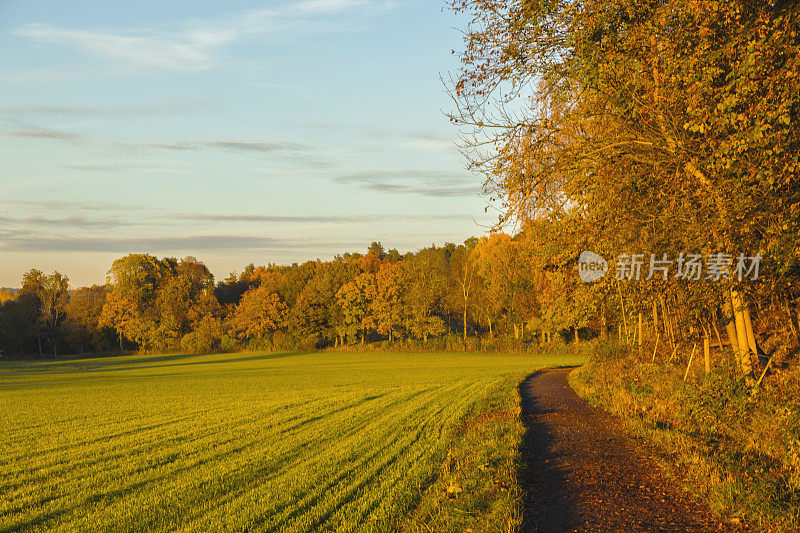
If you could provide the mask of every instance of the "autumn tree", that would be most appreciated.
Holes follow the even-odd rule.
[[[373,274],[369,272],[362,272],[352,281],[342,286],[337,292],[336,296],[343,314],[344,330],[346,335],[350,337],[360,334],[362,346],[364,344],[367,333],[375,327],[375,320],[372,307],[372,300],[375,294],[375,280]]]
[[[431,247],[420,250],[410,260],[404,261],[404,276],[402,282],[405,327],[414,337],[427,342],[428,337],[440,335],[447,331],[446,326],[441,316],[445,303],[449,281],[448,276],[449,266],[442,249]]]
[[[240,338],[249,341],[268,341],[274,332],[284,326],[287,307],[278,294],[269,291],[267,287],[259,287],[246,292],[235,309],[232,319],[232,323],[235,331]]]
[[[91,346],[95,351],[99,352],[106,346],[105,342],[108,336],[108,329],[100,326],[100,320],[106,300],[106,291],[104,286],[94,285],[90,287],[83,287],[72,291],[66,310],[66,324],[71,336],[73,345],[77,344],[80,354],[84,353],[86,345]]]

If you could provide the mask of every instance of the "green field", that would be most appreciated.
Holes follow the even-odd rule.
[[[362,353],[316,353],[138,356],[50,362],[0,362],[0,530],[146,530],[151,529],[309,531],[391,530],[412,507],[441,464],[452,426],[512,373],[519,379],[536,368],[582,362],[580,358],[506,355]]]

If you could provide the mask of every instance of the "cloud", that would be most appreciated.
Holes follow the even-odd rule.
[[[0,250],[11,251],[44,252],[92,252],[115,253],[133,253],[137,252],[174,254],[204,251],[241,250],[245,251],[266,250],[270,251],[308,249],[325,250],[341,246],[352,246],[354,243],[337,243],[325,241],[316,242],[297,240],[290,241],[261,236],[200,235],[196,236],[166,237],[113,238],[93,237],[88,238],[76,237],[32,237],[24,235],[4,235],[0,232]]]
[[[249,35],[265,35],[290,30],[296,33],[313,30],[313,19],[353,12],[363,15],[388,12],[395,8],[392,1],[379,2],[364,0],[305,0],[293,2],[276,9],[258,9],[242,12],[230,17],[221,17],[211,20],[189,20],[177,29],[160,31],[152,30],[130,31],[125,32],[67,29],[43,23],[31,23],[14,30],[13,34],[33,41],[78,49],[90,54],[135,68],[192,71],[208,69],[221,63],[217,53],[219,48],[242,39]]]
[[[32,129],[7,132],[9,136],[79,142],[83,144],[101,145],[125,148],[185,151],[203,148],[246,154],[270,154],[299,164],[306,167],[323,168],[330,166],[330,162],[321,160],[311,155],[316,149],[312,145],[294,142],[273,142],[226,140],[218,141],[187,141],[138,143],[134,142],[93,139],[62,131],[46,129]],[[66,168],[91,171],[117,171],[138,169],[143,171],[179,173],[184,171],[164,169],[145,169],[139,165],[116,163],[90,163],[74,163],[64,164]]]
[[[446,184],[458,184],[463,185],[467,180],[468,175],[462,172],[443,171],[431,170],[381,170],[375,171],[356,172],[338,176],[334,178],[334,181],[340,183],[380,183],[402,181],[421,181],[429,183]]]
[[[161,149],[181,151],[188,150],[192,150],[196,148],[196,146],[190,144],[174,143],[148,143],[147,146],[153,148],[157,148]]]
[[[63,165],[65,168],[95,172],[117,172],[130,170],[141,169],[141,165],[118,163],[93,163],[71,163]]]
[[[172,115],[201,110],[206,110],[212,106],[210,102],[184,100],[134,105],[108,105],[86,106],[32,104],[0,105],[0,114],[8,117],[17,116],[28,117],[32,115],[37,116],[67,118],[119,118],[140,117],[144,115],[155,115],[161,117],[168,114]]]
[[[130,224],[116,219],[89,219],[83,216],[74,215],[62,218],[28,217],[22,220],[23,223],[44,226],[51,226],[61,228],[67,227],[82,228],[107,228],[124,226]]]
[[[334,13],[350,9],[359,9],[368,8],[375,3],[364,0],[306,0],[295,4],[294,9],[298,12],[306,14],[312,14],[316,15]]]
[[[143,173],[176,174],[182,174],[187,172],[186,170],[151,167],[146,167],[138,164],[122,163],[92,162],[86,162],[82,163],[72,163],[64,164],[63,167],[69,169],[92,172],[107,172],[116,173],[128,171],[137,171]]]
[[[104,229],[129,225],[129,223],[121,221],[115,218],[90,219],[82,215],[73,215],[59,218],[37,217],[13,218],[15,217],[0,217],[0,221],[5,225],[52,227],[62,229],[68,228],[85,229],[95,228]],[[27,229],[24,234],[28,234]]]
[[[424,221],[437,220],[447,220],[470,219],[470,215],[455,214],[437,215],[391,214],[356,215],[351,216],[337,215],[229,215],[206,214],[186,214],[182,215],[172,215],[168,217],[173,219],[212,222],[252,223],[372,223],[382,220],[420,220]]]
[[[359,216],[324,216],[312,215],[308,216],[254,215],[212,215],[199,214],[193,215],[173,215],[169,217],[175,219],[214,222],[235,222],[258,223],[337,223],[360,222],[369,220],[369,217]]]
[[[51,139],[70,140],[75,139],[77,135],[70,133],[56,130],[46,129],[36,129],[32,130],[13,131],[8,133],[8,135],[16,137]]]
[[[36,201],[21,199],[12,199],[4,198],[0,200],[0,205],[6,206],[6,209],[23,207],[28,211],[42,211],[51,212],[57,210],[87,211],[91,212],[110,211],[139,211],[141,208],[111,203],[100,203],[83,204],[67,201]]]
[[[389,192],[395,194],[411,194],[432,197],[448,197],[477,196],[481,194],[482,190],[480,187],[430,187],[396,184],[374,183],[366,183],[364,187],[371,190],[382,192]]]
[[[482,191],[481,187],[468,185],[469,181],[464,173],[458,173],[442,171],[406,170],[404,171],[379,171],[355,173],[335,177],[334,181],[338,183],[353,183],[370,190],[395,194],[409,194],[433,197],[446,197],[475,196],[480,195]]]
[[[39,42],[72,47],[115,61],[121,61],[134,67],[147,68],[158,68],[180,70],[197,70],[207,68],[212,65],[212,59],[202,42],[194,42],[187,36],[181,36],[151,32],[121,34],[63,29],[47,24],[32,23],[15,30],[14,34]]]
[[[233,141],[211,141],[199,143],[200,145],[210,147],[233,151],[272,153],[279,152],[290,152],[307,151],[310,147],[299,143],[285,142],[255,142]]]
[[[402,147],[428,151],[444,151],[456,149],[456,146],[452,140],[438,139],[422,139],[401,143],[400,146]]]

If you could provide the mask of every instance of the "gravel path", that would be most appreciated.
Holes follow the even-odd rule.
[[[739,531],[726,524],[722,524],[711,516],[707,505],[683,491],[677,484],[665,478],[652,459],[656,452],[645,443],[629,436],[616,418],[579,398],[567,383],[568,368],[537,372],[529,377],[519,386],[523,402],[523,420],[527,428],[522,445],[523,466],[519,474],[521,486],[526,489],[526,504],[522,531],[595,531],[612,532],[657,531],[662,532]]]

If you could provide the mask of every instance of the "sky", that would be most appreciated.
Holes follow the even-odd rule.
[[[17,287],[29,268],[65,273],[74,287],[104,282],[112,260],[132,252],[175,257],[195,256],[206,264],[219,280],[249,264],[287,264],[366,249],[373,240],[403,252],[483,234],[493,220],[481,191],[481,178],[469,172],[456,145],[458,131],[443,114],[453,107],[440,78],[456,70],[463,23],[435,0],[410,0],[136,1],[0,0],[0,149],[0,286]]]

